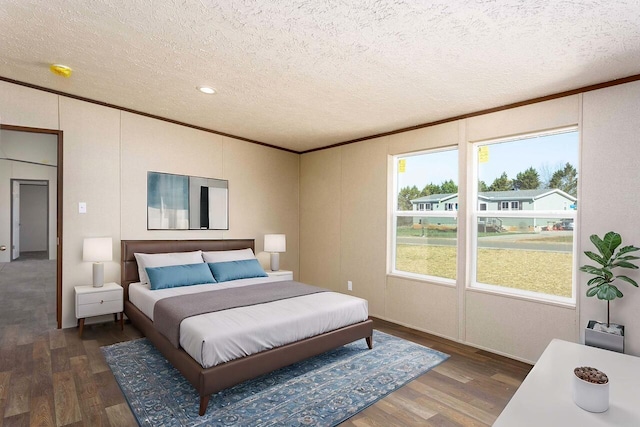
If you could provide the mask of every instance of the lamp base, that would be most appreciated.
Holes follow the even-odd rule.
[[[97,262],[93,264],[93,287],[102,287],[104,284],[104,264],[102,263]]]
[[[279,269],[279,253],[277,252],[272,252],[270,255],[270,267],[271,271],[278,271]]]

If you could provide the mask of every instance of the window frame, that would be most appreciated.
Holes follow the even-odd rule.
[[[390,155],[393,167],[392,172],[392,202],[390,220],[391,230],[390,251],[386,252],[390,255],[388,273],[395,276],[426,281],[453,287],[456,287],[458,278],[453,279],[410,272],[396,269],[397,245],[397,218],[402,217],[434,218],[449,217],[453,217],[458,225],[459,223],[458,213],[457,210],[450,211],[433,209],[434,202],[424,202],[426,210],[422,211],[417,210],[405,211],[398,210],[398,159],[434,153],[450,151],[456,151],[457,155],[456,177],[460,166],[460,157],[458,144],[451,146]],[[456,255],[456,271],[457,273],[459,260]],[[459,242],[459,238],[455,238],[456,243],[455,247],[458,248]]]
[[[472,225],[469,229],[467,234],[468,256],[467,261],[469,269],[466,287],[467,289],[509,296],[518,297],[534,301],[552,303],[575,308],[577,299],[577,262],[579,255],[577,249],[578,232],[579,228],[577,210],[542,210],[538,211],[501,209],[503,201],[498,206],[498,210],[490,210],[487,204],[487,210],[480,210],[480,204],[485,203],[479,198],[478,179],[478,148],[482,146],[528,139],[543,136],[574,132],[578,133],[578,155],[580,151],[580,131],[578,126],[571,126],[551,130],[527,133],[507,137],[490,139],[471,142],[472,150],[470,174],[471,182],[471,201],[468,216]],[[480,217],[515,218],[570,218],[574,223],[574,232],[572,246],[572,297],[564,297],[479,282],[477,280],[478,235],[479,231],[477,225]],[[578,181],[578,195],[580,186],[580,181]]]

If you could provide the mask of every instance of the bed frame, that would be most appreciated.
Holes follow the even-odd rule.
[[[121,283],[124,289],[124,311],[134,326],[142,332],[169,361],[194,387],[200,394],[199,416],[203,416],[206,411],[211,394],[253,378],[311,357],[360,339],[365,338],[369,349],[373,347],[372,334],[373,330],[372,321],[368,320],[296,342],[208,368],[204,368],[181,348],[176,348],[154,328],[152,321],[128,300],[128,287],[130,283],[138,282],[138,268],[134,253],[153,253],[182,252],[198,250],[208,251],[231,250],[250,248],[254,251],[254,239],[236,239],[232,240],[122,240],[121,245]]]

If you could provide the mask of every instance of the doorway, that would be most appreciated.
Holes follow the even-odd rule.
[[[55,233],[50,234],[49,225],[49,180],[35,180],[11,179],[12,194],[11,221],[11,246],[12,250],[11,261],[30,259],[56,259],[50,256],[50,246],[55,244]]]
[[[43,268],[49,278],[47,294],[55,305],[55,323],[60,330],[62,323],[62,220],[63,132],[58,130],[34,128],[1,124],[0,129],[0,192],[9,203],[0,208],[0,267],[4,265],[4,272],[8,273],[13,262],[42,260],[51,265],[51,268]]]

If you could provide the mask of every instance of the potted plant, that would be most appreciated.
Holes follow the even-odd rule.
[[[578,367],[574,369],[573,392],[573,400],[581,408],[591,412],[603,412],[607,410],[609,406],[609,380],[606,374],[597,369],[590,367]]]
[[[624,275],[615,275],[613,271],[619,268],[632,269],[640,268],[632,262],[640,258],[629,254],[640,249],[632,245],[621,247],[622,239],[618,233],[610,231],[602,238],[594,234],[589,237],[600,254],[585,250],[584,254],[599,265],[587,265],[581,266],[579,270],[594,276],[587,283],[588,288],[586,292],[587,297],[596,297],[601,300],[607,300],[607,324],[590,320],[585,333],[585,344],[617,351],[624,352],[624,326],[610,323],[610,302],[617,298],[622,298],[623,294],[614,283],[619,280],[638,287],[636,281]]]

